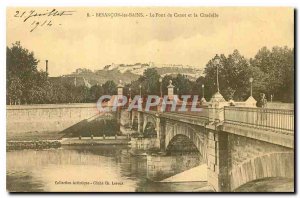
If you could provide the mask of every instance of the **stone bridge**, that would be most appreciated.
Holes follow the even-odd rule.
[[[170,148],[175,148],[185,150],[193,149],[195,148],[199,151],[201,159],[207,164],[208,183],[217,191],[233,191],[239,187],[249,182],[260,179],[273,177],[294,178],[294,114],[293,110],[279,110],[256,108],[223,106],[221,107],[211,106],[203,107],[203,111],[195,113],[191,112],[179,113],[180,112],[138,111],[133,111],[125,113],[127,110],[123,108],[123,114],[130,118],[130,125],[134,126],[142,135],[148,126],[153,126],[160,150],[168,153]]]

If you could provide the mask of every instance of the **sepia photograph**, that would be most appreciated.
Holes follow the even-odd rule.
[[[126,7],[6,7],[6,109],[6,191],[10,193],[19,192],[192,192],[205,193],[229,192],[233,193],[274,192],[295,192],[295,104],[295,40],[294,27],[295,9],[290,7]]]

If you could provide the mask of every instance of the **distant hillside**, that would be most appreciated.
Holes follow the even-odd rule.
[[[77,69],[76,71],[71,74],[61,76],[52,78],[53,80],[58,81],[66,82],[74,84],[81,85],[91,86],[97,84],[104,84],[106,81],[111,80],[115,81],[116,83],[120,80],[126,83],[130,83],[130,82],[139,78],[139,76],[143,74],[144,70],[151,68],[155,68],[161,76],[170,75],[175,76],[178,74],[188,75],[191,80],[195,80],[202,74],[203,70],[193,67],[189,66],[175,65],[154,65],[154,63],[146,64],[137,63],[133,65],[127,65],[121,64],[117,65],[115,64],[105,66],[104,69],[100,70],[92,71],[87,69],[81,68]]]

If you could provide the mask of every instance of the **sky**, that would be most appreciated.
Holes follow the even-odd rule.
[[[189,65],[200,68],[204,68],[207,62],[217,54],[231,54],[235,48],[247,58],[254,57],[258,50],[264,46],[271,48],[275,46],[283,46],[294,47],[294,10],[290,8],[249,8],[191,7],[164,8],[158,7],[141,8],[133,7],[121,7],[109,8],[105,7],[91,8],[66,8],[60,7],[54,9],[69,15],[73,10],[72,15],[54,16],[33,16],[24,21],[33,10],[32,15],[48,13],[54,8],[14,8],[7,8],[7,47],[19,40],[22,46],[34,52],[36,58],[40,60],[39,69],[45,69],[45,59],[49,60],[49,76],[57,76],[72,73],[78,68],[85,68],[93,70],[101,69],[105,66],[113,63],[120,64],[148,63],[152,62],[162,64],[178,64]],[[143,13],[144,17],[95,17],[96,13]],[[200,17],[201,13],[207,14],[211,13],[219,17]],[[159,17],[150,17],[155,14],[159,12]],[[177,17],[179,13],[187,17]],[[199,16],[194,18],[194,13]],[[34,29],[38,21],[39,25]]]

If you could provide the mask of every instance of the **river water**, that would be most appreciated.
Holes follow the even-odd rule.
[[[146,179],[147,172],[146,167],[147,160],[143,157],[134,156],[130,154],[130,148],[126,146],[69,146],[56,149],[40,150],[19,150],[7,152],[7,190],[11,192],[107,192],[181,192],[204,191],[208,190],[206,182],[159,183],[150,181]],[[295,189],[293,179],[273,178],[250,182],[235,191],[250,192],[273,192],[280,191],[291,192]]]
[[[7,152],[7,191],[28,192],[36,191],[41,192],[45,191],[50,192],[119,192],[190,192],[203,187],[208,186],[206,182],[167,183],[159,183],[150,181],[146,179],[147,172],[146,167],[146,159],[141,157],[133,156],[130,153],[130,148],[123,146],[73,146],[62,147],[58,149],[40,150],[20,150]]]

